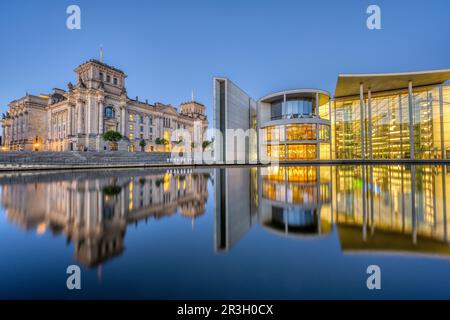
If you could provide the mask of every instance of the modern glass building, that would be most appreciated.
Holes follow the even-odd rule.
[[[445,159],[450,158],[450,85],[443,84],[450,78],[450,70],[387,74],[359,75],[340,75],[337,82],[333,105],[333,143],[335,147],[332,158],[339,159]]]
[[[401,73],[369,74],[341,74],[338,78],[333,99],[328,92],[316,89],[300,89],[278,92],[263,97],[256,101],[226,78],[214,78],[214,120],[216,127],[225,135],[226,129],[254,129],[256,138],[249,134],[246,160],[256,159],[260,162],[264,159],[284,161],[313,160],[385,160],[408,159],[417,160],[450,159],[450,84],[446,83],[450,78],[450,69],[441,70]],[[221,160],[233,159],[234,145],[228,149],[226,137],[223,144]]]
[[[321,90],[303,89],[298,89],[271,94],[260,99],[258,105],[259,110],[260,136],[261,152],[265,152],[268,158],[272,158],[277,157],[281,160],[285,160],[330,158],[331,127],[330,116],[330,95],[326,92]]]

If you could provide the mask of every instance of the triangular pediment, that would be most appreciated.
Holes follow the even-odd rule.
[[[165,106],[161,108],[161,112],[165,113],[166,114],[174,115],[178,115],[178,114],[177,110],[173,107],[169,106]]]

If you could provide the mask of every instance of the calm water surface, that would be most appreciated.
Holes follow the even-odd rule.
[[[152,169],[104,171],[0,174],[0,299],[31,298],[49,299],[96,298],[190,299],[203,298],[259,299],[346,298],[450,298],[450,251],[446,200],[450,191],[450,168],[443,166],[319,166],[252,168],[156,170]],[[66,287],[66,267],[74,263],[81,267],[81,290],[69,291]],[[368,290],[366,268],[373,264],[381,266],[382,290]]]

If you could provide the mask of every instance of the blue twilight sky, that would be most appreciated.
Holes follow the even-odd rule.
[[[338,73],[390,72],[445,68],[450,68],[450,0],[411,1],[399,0],[284,1],[264,0],[147,1],[129,0],[125,1],[101,0],[78,1],[74,0],[10,1],[0,1],[0,111],[4,113],[8,102],[28,93],[47,93],[54,87],[66,88],[68,81],[75,82],[74,68],[86,60],[99,57],[99,46],[103,45],[105,62],[124,70],[128,76],[126,84],[129,96],[152,102],[159,101],[176,105],[189,99],[194,88],[196,100],[208,105],[208,116],[212,118],[212,77],[218,75],[228,77],[255,98],[277,90],[301,87],[315,87],[333,92]],[[369,30],[366,26],[366,9],[371,4],[380,5],[382,14],[382,30]],[[66,25],[66,7],[75,3],[81,7],[81,30],[67,30]]]

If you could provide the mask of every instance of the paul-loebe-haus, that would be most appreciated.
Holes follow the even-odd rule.
[[[284,162],[327,160],[345,161],[352,160],[364,161],[395,160],[450,160],[450,69],[414,72],[369,74],[342,74],[338,76],[334,97],[324,90],[316,89],[298,89],[276,92],[255,100],[227,78],[217,77],[213,79],[214,95],[214,126],[223,132],[229,129],[253,130],[258,134],[249,136],[248,151],[245,155],[239,150],[235,151],[233,141],[227,141],[226,135],[220,150],[216,150],[217,156],[227,162],[228,158],[245,158],[251,161],[278,159]]]

